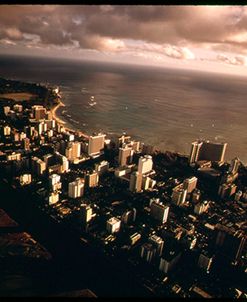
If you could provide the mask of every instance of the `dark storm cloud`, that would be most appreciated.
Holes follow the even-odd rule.
[[[40,45],[55,45],[59,46],[68,45],[75,45],[75,41],[82,49],[90,49],[103,50],[110,47],[107,43],[107,39],[122,39],[140,40],[149,43],[155,43],[160,45],[167,44],[171,44],[178,47],[182,45],[188,47],[193,45],[198,46],[206,43],[214,47],[218,45],[231,49],[230,45],[237,46],[240,52],[245,52],[246,46],[247,20],[246,7],[188,6],[112,6],[106,5],[100,6],[90,5],[80,6],[74,5],[70,6],[66,5],[51,6],[47,5],[13,6],[2,5],[0,8],[0,39],[7,39],[10,41],[24,41],[24,43],[29,43],[31,39],[27,39],[27,34],[37,36],[40,38],[35,40]]]

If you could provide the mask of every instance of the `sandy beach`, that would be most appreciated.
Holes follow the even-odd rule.
[[[60,101],[56,106],[51,109],[52,117],[54,119],[58,122],[57,123],[64,125],[67,123],[65,122],[56,115],[56,111],[57,111],[59,107],[65,107],[64,103]]]
[[[80,135],[78,136],[82,136],[88,139],[89,137],[90,136],[80,131],[77,131],[73,129],[69,128],[65,126],[66,124],[66,122],[62,120],[62,119],[57,116],[56,111],[57,111],[59,107],[65,107],[65,104],[60,100],[58,104],[54,107],[51,109],[52,117],[52,118],[56,120],[57,123],[62,125],[65,129],[66,131],[73,132],[73,133],[76,132]]]

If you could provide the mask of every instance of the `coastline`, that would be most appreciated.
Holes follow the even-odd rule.
[[[56,111],[59,109],[57,108],[64,107],[65,107],[65,105],[60,99],[59,102],[55,107],[51,108],[51,111],[52,117],[55,121],[56,120],[57,123],[64,125],[67,123],[61,119],[57,116]]]
[[[69,126],[67,121],[63,120],[63,117],[57,113],[57,110],[61,107],[66,107],[66,105],[62,102],[62,98],[60,94],[58,92],[56,96],[53,95],[53,101],[51,105],[50,110],[52,115],[52,119],[56,120],[56,122],[62,126],[66,131],[73,133],[80,137],[82,137],[88,140],[91,134],[87,134],[81,130],[73,128],[73,124]],[[18,82],[18,83],[34,85],[45,89],[48,91],[51,89],[51,86],[35,83],[23,82],[19,80],[13,80],[7,79],[0,77],[0,80],[12,82]],[[188,157],[189,155],[188,153],[184,153],[179,151],[173,150],[160,149],[159,147],[154,145],[156,151],[163,153],[167,152],[167,151],[178,155],[184,157]],[[6,96],[6,95],[10,94],[17,95],[28,94],[32,95],[32,93],[28,92],[25,89],[25,92],[11,92],[3,93],[1,94]],[[245,167],[247,163],[245,161],[241,160],[242,163]],[[15,102],[19,102],[21,100],[14,100]],[[225,159],[226,162],[230,162],[230,159],[227,160]],[[31,102],[32,102],[32,99],[27,100]],[[121,133],[119,133],[120,137]],[[43,104],[45,107],[44,103]]]
[[[88,139],[89,137],[90,136],[85,133],[84,132],[72,129],[66,126],[65,127],[66,123],[67,122],[63,121],[60,117],[59,118],[56,112],[60,107],[64,107],[66,106],[59,98],[59,102],[55,107],[51,108],[52,117],[57,123],[62,125],[66,131],[72,132],[73,133],[77,133],[78,135]]]
[[[64,127],[65,130],[78,135],[87,139],[89,138],[89,135],[79,130],[76,130],[65,125],[68,123],[62,119],[62,118],[58,116],[57,111],[60,107],[65,107],[66,105],[62,102],[61,97],[58,93],[55,97],[55,99],[53,96],[53,101],[51,105],[50,111],[52,115],[52,119],[53,119],[59,124]],[[33,93],[28,90],[29,87],[25,87],[25,91],[17,92],[11,90],[11,92],[6,92],[4,91],[0,93],[0,97],[6,98],[7,100],[11,100],[15,102],[19,102],[24,100],[23,99],[27,100],[26,99],[27,94],[28,96],[27,102],[28,101],[32,102],[32,98],[37,95]],[[17,82],[18,84],[29,85],[33,85],[41,87],[46,90],[49,91],[51,87],[48,86],[35,83],[30,83],[17,80],[8,79],[0,77],[0,80],[9,83]],[[12,96],[17,96],[15,100],[15,98],[9,98]],[[57,102],[55,104],[54,102],[57,98]],[[41,103],[46,107],[43,102]]]

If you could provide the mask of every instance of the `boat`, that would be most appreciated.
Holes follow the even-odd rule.
[[[91,107],[96,105],[97,103],[96,101],[95,103],[94,96],[91,96],[90,99],[89,103],[88,103]]]
[[[88,104],[91,106],[93,106],[97,104],[96,102],[92,102]]]

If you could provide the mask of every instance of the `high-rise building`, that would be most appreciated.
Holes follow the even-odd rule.
[[[39,122],[38,127],[38,131],[39,135],[40,135],[46,132],[47,130],[47,124],[43,121],[41,122]]]
[[[208,210],[209,206],[209,202],[205,200],[204,201],[197,203],[194,207],[194,213],[200,215]]]
[[[84,190],[84,180],[80,178],[77,178],[76,180],[70,183],[69,184],[68,193],[69,197],[73,198],[77,198],[83,196]]]
[[[191,164],[196,163],[194,162],[198,161],[199,153],[201,147],[203,143],[204,142],[200,142],[196,141],[197,142],[192,142],[191,153],[190,152],[189,163]]]
[[[23,149],[27,151],[30,150],[30,139],[28,138],[24,138],[22,141]]]
[[[168,216],[169,210],[169,206],[167,206],[160,202],[159,199],[152,199],[150,203],[150,212],[151,216],[155,219],[160,223],[166,223]]]
[[[232,159],[229,169],[229,172],[233,174],[237,173],[240,165],[240,161],[239,158],[235,157],[237,158]]]
[[[45,116],[46,120],[51,120],[52,118],[52,113],[49,109],[46,113],[46,118]],[[54,121],[55,121],[55,120],[54,119]]]
[[[70,142],[74,141],[75,137],[74,134],[73,134],[69,132],[65,132],[67,131],[63,132],[63,136],[65,140]]]
[[[207,141],[205,142],[203,142],[203,144],[200,150],[199,159],[200,160],[206,160],[223,162],[227,145],[227,143],[214,143]]]
[[[172,196],[172,200],[175,204],[179,206],[182,205],[183,205],[186,200],[187,190],[179,187],[180,188],[176,188],[176,186],[173,190]]]
[[[25,134],[26,132],[27,137],[32,137],[33,136],[35,131],[35,127],[31,126],[25,126],[24,129]]]
[[[51,129],[47,131],[47,134],[48,138],[52,138],[54,135],[54,133],[52,129]]]
[[[4,136],[9,136],[11,133],[11,127],[7,126],[6,125],[3,129],[3,132]]]
[[[49,182],[51,188],[54,184],[55,184],[60,182],[61,176],[57,174],[53,174],[49,176]]]
[[[50,154],[45,154],[43,157],[43,159],[47,167],[51,166],[53,164],[54,160],[53,155],[49,153]]]
[[[141,247],[141,253],[140,253],[142,260],[143,258],[146,262],[151,263],[155,256],[156,252],[156,250],[153,244],[149,242],[144,243]]]
[[[119,156],[118,161],[120,166],[125,166],[131,164],[133,158],[133,154],[134,152],[131,147],[126,146],[128,145],[123,145],[123,147],[119,148]]]
[[[104,160],[105,161],[101,161],[100,163],[95,164],[95,169],[98,174],[101,175],[109,170],[109,162]]]
[[[130,236],[130,244],[133,246],[136,242],[140,240],[141,236],[141,234],[136,232]]]
[[[197,161],[201,160],[205,160],[223,162],[227,145],[227,143],[218,143],[206,141],[196,141],[198,142],[193,142],[192,145],[189,162],[191,164],[195,163]]]
[[[69,142],[68,146],[65,151],[65,155],[68,159],[69,161],[73,161],[78,158],[80,157],[81,153],[81,143],[79,142]]]
[[[136,216],[136,210],[134,207],[133,209],[125,211],[122,216],[121,219],[121,221],[125,224],[133,224],[131,223],[135,222]]]
[[[7,161],[20,161],[21,159],[21,153],[12,152],[12,153],[7,155]]]
[[[60,181],[61,178],[60,175],[56,174],[53,174],[49,176],[49,185],[53,192],[54,190],[54,192],[60,190],[62,187],[62,183]]]
[[[92,218],[92,208],[89,206],[91,205],[83,204],[81,206],[82,219],[84,224],[89,222]]]
[[[45,120],[46,126],[47,124],[47,129],[52,130],[50,129],[55,129],[56,123],[56,121],[52,119],[47,119],[49,120]]]
[[[4,114],[7,116],[10,111],[11,108],[8,106],[4,106]]]
[[[140,142],[138,141],[131,141],[129,145],[130,147],[131,145],[132,150],[135,152],[139,152],[140,150]]]
[[[89,138],[88,150],[88,154],[89,156],[93,156],[99,154],[103,151],[104,147],[105,135],[101,134],[93,136],[91,136]]]
[[[142,179],[142,189],[144,190],[148,190],[150,186],[150,184],[151,178],[147,176],[144,176]]]
[[[62,173],[65,172],[67,172],[69,169],[69,163],[68,159],[64,156],[62,156],[62,164],[61,162],[62,168]]]
[[[19,132],[18,132],[14,130],[11,134],[13,141],[18,142],[20,138]]]
[[[129,189],[131,192],[140,192],[142,189],[142,174],[136,171],[132,173],[130,178],[130,182]]]
[[[182,253],[181,252],[181,251],[173,249],[168,249],[170,250],[165,250],[165,252],[160,259],[160,261],[159,270],[167,274],[169,272],[172,270],[180,258]]]
[[[37,175],[41,175],[44,174],[44,173],[46,169],[46,163],[40,159],[36,157],[33,157],[32,160],[32,168],[33,172],[37,174]]]
[[[195,203],[199,202],[199,201],[201,197],[201,193],[199,189],[195,189],[192,193],[192,202]]]
[[[26,185],[31,183],[32,179],[32,175],[30,174],[22,174],[20,177],[20,184],[22,185]]]
[[[55,152],[54,159],[55,157],[55,162],[59,164],[60,166],[60,173],[64,173],[68,171],[69,169],[69,162],[67,158],[58,152]]]
[[[26,133],[22,132],[20,132],[19,139],[21,141],[26,138]]]
[[[197,178],[195,177],[191,177],[186,179],[183,181],[183,189],[186,189],[187,191],[187,193],[191,193],[196,187],[197,183]]]
[[[19,104],[15,104],[13,107],[13,110],[20,113],[21,111],[22,113],[23,107],[23,106]]]
[[[149,237],[149,242],[150,242],[155,246],[156,250],[156,254],[159,256],[161,256],[163,251],[164,245],[164,240],[160,237],[154,234]]]
[[[142,174],[145,174],[151,171],[153,167],[153,165],[152,156],[148,155],[144,155],[144,156],[139,158],[138,165],[138,172]]]
[[[122,147],[123,144],[129,143],[131,138],[130,136],[122,135],[120,138],[119,136],[116,143],[116,147],[118,148]]]
[[[99,177],[98,173],[94,171],[93,173],[87,173],[86,176],[86,186],[91,187],[89,188],[93,187],[98,186],[99,178]]]
[[[48,201],[49,205],[51,205],[57,203],[59,200],[59,193],[57,192],[54,192],[50,193],[48,197]]]
[[[234,184],[224,184],[226,183],[223,184],[219,186],[218,195],[223,199],[231,197],[236,191],[237,190],[237,186]]]
[[[216,238],[215,243],[217,247],[224,256],[225,258],[230,260],[231,261],[235,264],[237,264],[240,260],[246,244],[246,239],[247,237],[243,230],[238,230],[236,231],[228,227],[221,225],[222,224],[217,224],[215,228],[216,236]]]
[[[38,105],[34,105],[33,107],[32,105],[33,115],[34,117],[37,121],[42,120],[46,118],[46,108],[42,107],[44,106]]]
[[[150,178],[149,181],[149,189],[153,189],[156,184],[156,180]]]
[[[113,233],[118,232],[120,229],[121,224],[121,220],[117,219],[119,218],[113,217],[108,220],[107,221],[106,228],[108,232]]]
[[[234,200],[236,201],[240,201],[242,194],[243,194],[241,190],[238,190],[235,194]]]
[[[8,113],[8,116],[12,119],[10,120],[15,120],[16,118],[16,112],[12,110],[11,109]]]
[[[200,253],[198,261],[198,265],[199,267],[207,272],[209,272],[214,258],[214,255],[210,253],[206,250],[204,250]]]

